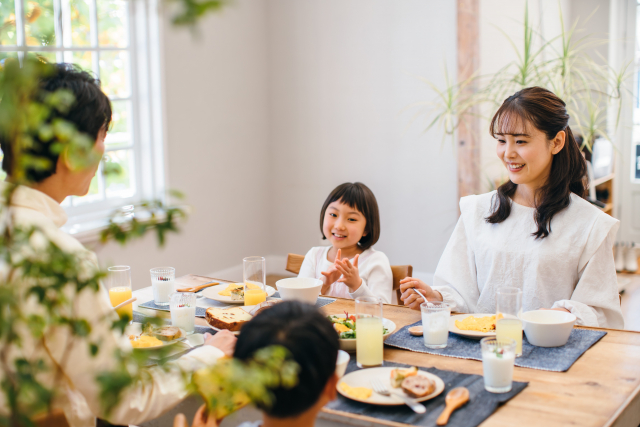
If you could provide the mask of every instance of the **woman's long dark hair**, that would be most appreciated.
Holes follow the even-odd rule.
[[[585,198],[585,180],[587,169],[586,162],[568,124],[570,117],[566,109],[566,104],[551,91],[538,87],[532,87],[523,89],[506,99],[494,116],[490,125],[491,136],[521,133],[529,124],[546,134],[547,139],[552,140],[561,130],[566,132],[565,146],[553,158],[549,178],[545,185],[538,189],[535,195],[535,219],[538,229],[532,235],[540,239],[547,237],[551,231],[551,221],[554,215],[569,206],[571,192]],[[511,199],[517,190],[517,184],[509,181],[499,187],[492,201],[492,213],[485,219],[489,224],[501,223],[509,217],[511,209]]]

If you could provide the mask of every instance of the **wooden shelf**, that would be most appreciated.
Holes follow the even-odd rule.
[[[595,187],[599,186],[610,181],[614,178],[615,174],[614,175],[613,173],[606,176],[596,179],[592,182],[592,185]]]
[[[611,203],[607,203],[603,210],[606,213],[611,213],[613,208],[613,204]]]

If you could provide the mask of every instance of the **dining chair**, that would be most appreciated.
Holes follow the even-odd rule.
[[[397,299],[397,303],[401,305],[400,297],[402,293],[400,290],[400,281],[403,279],[412,275],[413,269],[412,265],[400,265],[396,266],[391,266],[392,274],[393,291],[396,293]],[[300,269],[304,259],[304,255],[289,253],[287,257],[286,271],[296,274],[299,274]]]
[[[289,253],[287,257],[286,270],[297,275],[299,272],[305,257],[301,255]]]

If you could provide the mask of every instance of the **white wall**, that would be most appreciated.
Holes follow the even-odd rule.
[[[382,219],[382,236],[376,247],[386,253],[393,264],[412,264],[417,272],[432,273],[457,219],[456,166],[451,144],[441,145],[442,133],[436,129],[421,135],[422,125],[407,126],[415,110],[401,111],[414,102],[434,100],[434,94],[417,76],[443,86],[444,62],[455,76],[456,36],[456,1],[325,0],[321,2],[289,0],[239,1],[217,16],[209,17],[200,26],[200,38],[193,38],[188,31],[172,29],[167,20],[163,34],[168,186],[185,192],[195,210],[179,236],[170,236],[167,248],[158,251],[153,235],[124,249],[112,244],[96,251],[104,265],[127,264],[133,267],[134,288],[149,285],[148,268],[163,265],[176,266],[177,274],[221,272],[233,279],[239,277],[242,257],[252,255],[267,255],[270,272],[282,270],[286,252],[304,253],[319,242],[318,216],[323,201],[335,186],[346,181],[361,181],[370,186],[378,198]]]
[[[397,2],[361,0],[328,0],[322,1],[274,0],[269,2],[270,130],[273,197],[271,247],[278,254],[293,252],[302,254],[320,242],[319,217],[322,204],[333,188],[346,181],[360,181],[369,186],[377,197],[381,214],[381,238],[375,247],[388,255],[392,264],[412,264],[417,272],[433,272],[457,219],[456,170],[452,146],[448,143],[441,148],[442,133],[436,129],[421,135],[422,125],[407,126],[416,109],[402,112],[410,104],[421,101],[433,101],[434,93],[416,77],[421,76],[442,87],[444,63],[455,75],[456,37],[456,9],[454,1],[440,2],[417,0]]]
[[[173,29],[167,18],[164,24],[162,44],[166,125],[168,187],[183,191],[194,210],[179,235],[170,235],[166,249],[157,249],[154,235],[124,248],[112,243],[96,251],[104,265],[125,264],[132,266],[134,288],[150,285],[149,269],[156,266],[173,265],[179,275],[190,273],[208,274],[242,262],[242,256],[269,253],[269,165],[268,160],[266,3],[259,1],[245,1],[228,8],[221,14],[208,17],[200,26],[199,36],[195,37],[187,30]]]

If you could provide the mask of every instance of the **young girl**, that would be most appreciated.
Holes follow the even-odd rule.
[[[408,288],[416,288],[430,300],[444,301],[455,305],[456,310],[465,313],[495,313],[495,290],[502,285],[517,287],[523,291],[523,312],[543,308],[572,312],[577,318],[577,324],[596,327],[623,328],[612,248],[619,222],[584,200],[586,163],[568,124],[569,118],[563,101],[546,89],[534,87],[521,90],[506,100],[492,119],[490,131],[497,141],[497,154],[507,170],[510,180],[496,191],[481,195],[464,197],[460,201],[461,216],[438,264],[432,288],[414,277],[401,281],[402,301],[416,310],[422,301]]]
[[[345,183],[334,189],[324,203],[320,217],[320,228],[323,238],[330,240],[331,246],[311,248],[306,255],[298,276],[317,278],[323,281],[321,294],[330,296],[355,299],[360,296],[377,296],[385,303],[395,302],[392,296],[392,274],[388,258],[381,252],[374,250],[372,246],[378,241],[380,233],[380,222],[377,201],[369,188],[361,183]]]

